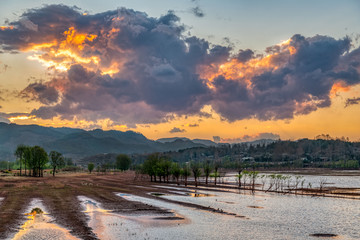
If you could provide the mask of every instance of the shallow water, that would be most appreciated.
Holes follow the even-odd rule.
[[[252,195],[247,195],[231,193],[217,193],[217,196],[213,196],[200,198],[195,198],[187,196],[174,196],[168,195],[160,197],[178,201],[189,202],[222,210],[244,216],[240,218],[181,206],[176,204],[172,204],[159,200],[149,199],[136,196],[128,196],[127,199],[172,209],[190,219],[191,224],[185,224],[173,227],[163,228],[151,228],[146,230],[147,235],[152,239],[317,239],[309,235],[319,233],[330,233],[340,235],[335,239],[360,239],[360,227],[358,223],[360,216],[360,203],[356,200],[345,200],[329,198],[313,198],[308,196],[280,195],[272,194]],[[206,191],[200,191],[205,194],[211,194],[214,192]]]
[[[155,229],[172,226],[176,226],[187,223],[188,221],[177,214],[157,215],[151,214],[143,215],[139,214],[133,215],[128,215],[116,213],[106,210],[101,207],[101,204],[89,198],[82,196],[78,196],[79,199],[84,209],[84,211],[89,217],[89,227],[91,227],[96,235],[102,240],[125,239],[150,239],[148,233],[148,229]],[[168,218],[176,217],[180,220],[164,220]],[[120,194],[120,196],[126,198],[131,195],[125,194]]]
[[[315,234],[337,234],[336,239],[360,239],[360,200],[328,198],[257,192],[253,195],[250,191],[241,191],[234,189],[223,192],[205,190],[205,187],[200,187],[196,190],[172,184],[168,185],[153,185],[149,195],[158,195],[157,199],[141,197],[129,194],[119,193],[117,195],[128,200],[140,202],[169,210],[173,213],[163,215],[149,214],[121,214],[103,209],[99,203],[87,197],[79,196],[81,204],[89,219],[88,223],[98,237],[105,240],[116,239],[219,239],[319,239],[310,235]],[[54,218],[45,213],[34,217],[30,215],[13,239],[76,239],[65,229],[53,223]],[[326,178],[328,183],[333,182],[335,186],[352,187],[359,187],[359,177],[349,176],[304,176],[307,181],[318,181],[322,178]],[[162,199],[191,203],[222,210],[235,215],[227,215],[166,202]],[[39,199],[34,199],[25,211],[29,212],[37,206],[46,212],[46,208]],[[160,194],[167,190],[165,195]]]
[[[42,239],[51,240],[74,240],[79,239],[71,235],[67,229],[63,228],[56,224],[52,223],[54,220],[50,215],[46,213],[46,208],[40,199],[33,199],[30,203],[25,212],[24,217],[26,214],[26,219],[20,229],[18,233],[8,239],[19,240],[38,240]],[[43,213],[34,215],[30,213],[33,208],[39,208],[45,212]]]
[[[298,174],[300,175],[290,174],[280,174],[284,176],[288,176],[292,177],[291,180],[291,184],[295,184],[295,178],[296,176],[300,176],[304,177],[300,181],[305,180],[304,187],[307,187],[309,183],[310,183],[312,187],[319,187],[321,181],[327,183],[324,185],[328,187],[355,188],[360,188],[360,176],[334,176],[312,175],[304,175]],[[230,173],[223,177],[221,181],[223,181],[226,183],[235,183],[237,182],[236,173]],[[264,175],[268,176],[271,174],[266,173],[266,174],[259,173],[259,176]],[[256,183],[260,184],[262,183],[260,179],[257,179]],[[269,179],[266,180],[266,186],[269,182]],[[249,182],[249,179],[246,181]],[[300,187],[300,184],[297,186]]]

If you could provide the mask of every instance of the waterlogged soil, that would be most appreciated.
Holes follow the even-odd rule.
[[[145,198],[160,201],[164,204],[176,204],[190,209],[194,209],[224,217],[235,217],[241,219],[249,219],[247,215],[234,212],[232,208],[225,208],[219,204],[226,204],[226,206],[235,206],[236,199],[221,199],[222,194],[239,192],[236,185],[218,186],[201,184],[196,189],[192,184],[185,187],[174,184],[156,183],[150,182],[148,178],[136,179],[133,171],[124,173],[92,174],[85,173],[69,174],[60,174],[55,177],[47,176],[42,178],[22,177],[0,177],[0,239],[5,239],[19,231],[23,214],[33,198],[41,199],[49,215],[53,216],[55,223],[68,230],[70,234],[81,239],[99,239],[89,224],[89,217],[84,211],[79,196],[83,196],[93,200],[100,204],[102,208],[112,212],[124,215],[160,215],[159,221],[176,221],[182,219],[171,219],[174,217],[169,215],[169,210],[161,208],[157,205],[142,201],[134,201],[121,196],[121,194],[130,194]],[[246,205],[246,208],[258,211],[267,211],[260,201]],[[347,193],[358,194],[357,190],[352,189],[336,189],[343,195],[345,190]],[[257,197],[268,197],[264,191],[256,191]],[[317,195],[319,191],[307,192],[303,189],[302,194]],[[245,196],[253,194],[247,190],[241,194]],[[206,203],[214,197],[216,204]],[[182,201],[183,197],[187,197],[187,201]],[[323,188],[321,195],[325,194]],[[179,197],[168,197],[170,195]]]
[[[109,209],[115,212],[136,213],[163,213],[165,210],[138,202],[128,201],[122,198],[117,197],[114,192],[125,192],[146,196],[148,192],[145,188],[135,188],[139,185],[139,181],[134,181],[134,172],[102,175],[82,173],[84,174],[60,174],[55,177],[50,176],[46,176],[42,178],[24,177],[4,177],[0,178],[0,198],[4,198],[0,203],[0,239],[4,239],[9,236],[19,231],[23,214],[33,198],[42,199],[43,203],[47,208],[49,214],[55,218],[56,223],[69,230],[71,234],[82,239],[98,239],[91,229],[88,225],[88,220],[81,208],[81,205],[77,197],[81,195],[91,198],[101,203],[104,208]],[[141,185],[146,185],[151,183],[143,181]]]
[[[26,213],[24,213],[25,220],[19,231],[15,236],[12,236],[8,239],[19,240],[31,240],[36,239],[59,240],[80,240],[71,235],[67,229],[63,228],[58,225],[53,223],[53,219],[50,215],[46,213],[46,208],[40,199],[33,199],[28,206]]]
[[[85,196],[99,202],[103,208],[115,212],[127,214],[168,214],[167,210],[154,206],[140,202],[129,201],[123,198],[117,196],[113,193],[128,193],[143,197],[155,199],[159,197],[151,195],[152,192],[158,192],[159,188],[153,187],[151,182],[147,179],[141,180],[136,180],[134,172],[128,172],[124,173],[92,174],[85,173],[69,174],[59,174],[54,177],[49,175],[42,178],[24,177],[0,177],[0,198],[4,198],[0,203],[0,239],[4,239],[15,234],[21,227],[21,221],[28,205],[34,198],[41,199],[46,207],[49,214],[55,218],[56,223],[65,228],[74,236],[84,239],[99,239],[88,225],[88,219],[81,206],[78,196]],[[191,203],[184,203],[166,199],[165,201],[182,205],[189,207],[223,214],[227,214],[216,209]],[[165,188],[160,190],[164,194],[177,194]]]

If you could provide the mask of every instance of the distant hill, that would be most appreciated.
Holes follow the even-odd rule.
[[[199,142],[195,142],[188,140],[176,139],[170,142],[162,142],[150,140],[141,134],[131,131],[121,132],[123,131],[104,131],[99,129],[88,131],[80,129],[44,127],[36,125],[23,125],[9,124],[0,122],[0,161],[15,161],[14,152],[18,144],[23,144],[32,146],[37,145],[44,147],[46,151],[56,150],[64,154],[64,156],[73,158],[75,161],[93,155],[111,153],[117,154],[122,153],[130,154],[135,153],[146,153],[172,151],[200,146],[203,147],[207,145]]]
[[[175,140],[180,140],[185,141],[183,142],[189,141],[196,144],[201,144],[207,146],[214,146],[218,145],[214,142],[210,140],[204,139],[192,139],[192,140],[188,138],[184,137],[175,137],[171,138],[161,138],[155,141],[163,143],[169,143],[177,141]]]
[[[156,140],[157,142],[166,143],[173,142],[180,139],[181,140],[186,141],[190,141],[190,139],[185,137],[174,137],[170,138],[161,138]]]
[[[254,146],[257,145],[261,144],[259,145],[264,145],[266,146],[277,141],[278,141],[280,140],[268,139],[258,139],[260,140],[256,140],[249,142],[245,142],[246,144],[250,146],[250,145]]]

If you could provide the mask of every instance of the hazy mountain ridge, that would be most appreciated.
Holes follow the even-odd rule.
[[[178,140],[180,140],[185,141],[183,142],[189,141],[193,143],[200,144],[207,146],[214,146],[218,145],[214,142],[210,140],[204,139],[191,139],[184,137],[174,137],[170,138],[162,138],[155,140],[158,142],[165,143],[169,143],[174,142]]]
[[[82,129],[62,128],[44,127],[36,125],[18,125],[14,124],[0,123],[0,160],[12,161],[15,159],[14,154],[17,145],[22,144],[34,146],[37,145],[44,147],[46,151],[56,150],[62,153],[67,157],[71,157],[76,160],[89,156],[107,153],[124,153],[128,154],[137,153],[146,153],[172,151],[194,147],[206,146],[200,143],[195,143],[189,140],[176,140],[172,142],[163,143],[148,139],[140,133],[129,131],[124,132],[115,130],[105,131],[99,129],[87,131]]]

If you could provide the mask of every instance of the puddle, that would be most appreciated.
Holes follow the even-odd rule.
[[[153,192],[151,193],[150,194],[150,195],[155,196],[162,196],[167,195],[163,193]]]
[[[152,187],[158,188],[162,188],[174,190],[185,191],[183,190],[187,191],[189,189],[186,187],[175,187],[178,185],[173,186],[169,185],[168,187],[168,185],[164,186],[160,185],[152,185]]]
[[[149,229],[175,226],[186,223],[187,221],[184,217],[175,213],[171,212],[168,214],[146,214],[148,215],[134,214],[130,215],[115,213],[110,210],[103,209],[100,203],[92,199],[82,196],[78,196],[85,213],[89,216],[89,221],[88,225],[92,228],[94,233],[102,240],[113,239],[148,239],[147,230]],[[118,194],[118,196],[128,199],[132,197],[132,195],[124,193]]]
[[[309,235],[313,237],[324,238],[334,238],[339,236],[335,234],[321,233],[317,233],[315,234],[311,234]]]
[[[191,197],[214,197],[217,195],[205,193],[191,192],[189,193],[187,193],[185,194]]]
[[[221,203],[231,204],[235,204],[235,202],[223,201],[217,201]]]
[[[265,207],[257,206],[246,206],[249,208],[259,209],[263,209]]]
[[[25,212],[25,215],[27,219],[23,224],[20,229],[18,233],[16,233],[14,237],[8,239],[19,240],[37,239],[48,240],[74,240],[78,239],[70,234],[68,230],[58,225],[53,223],[54,219],[46,212],[46,208],[40,199],[33,199],[30,203]]]

